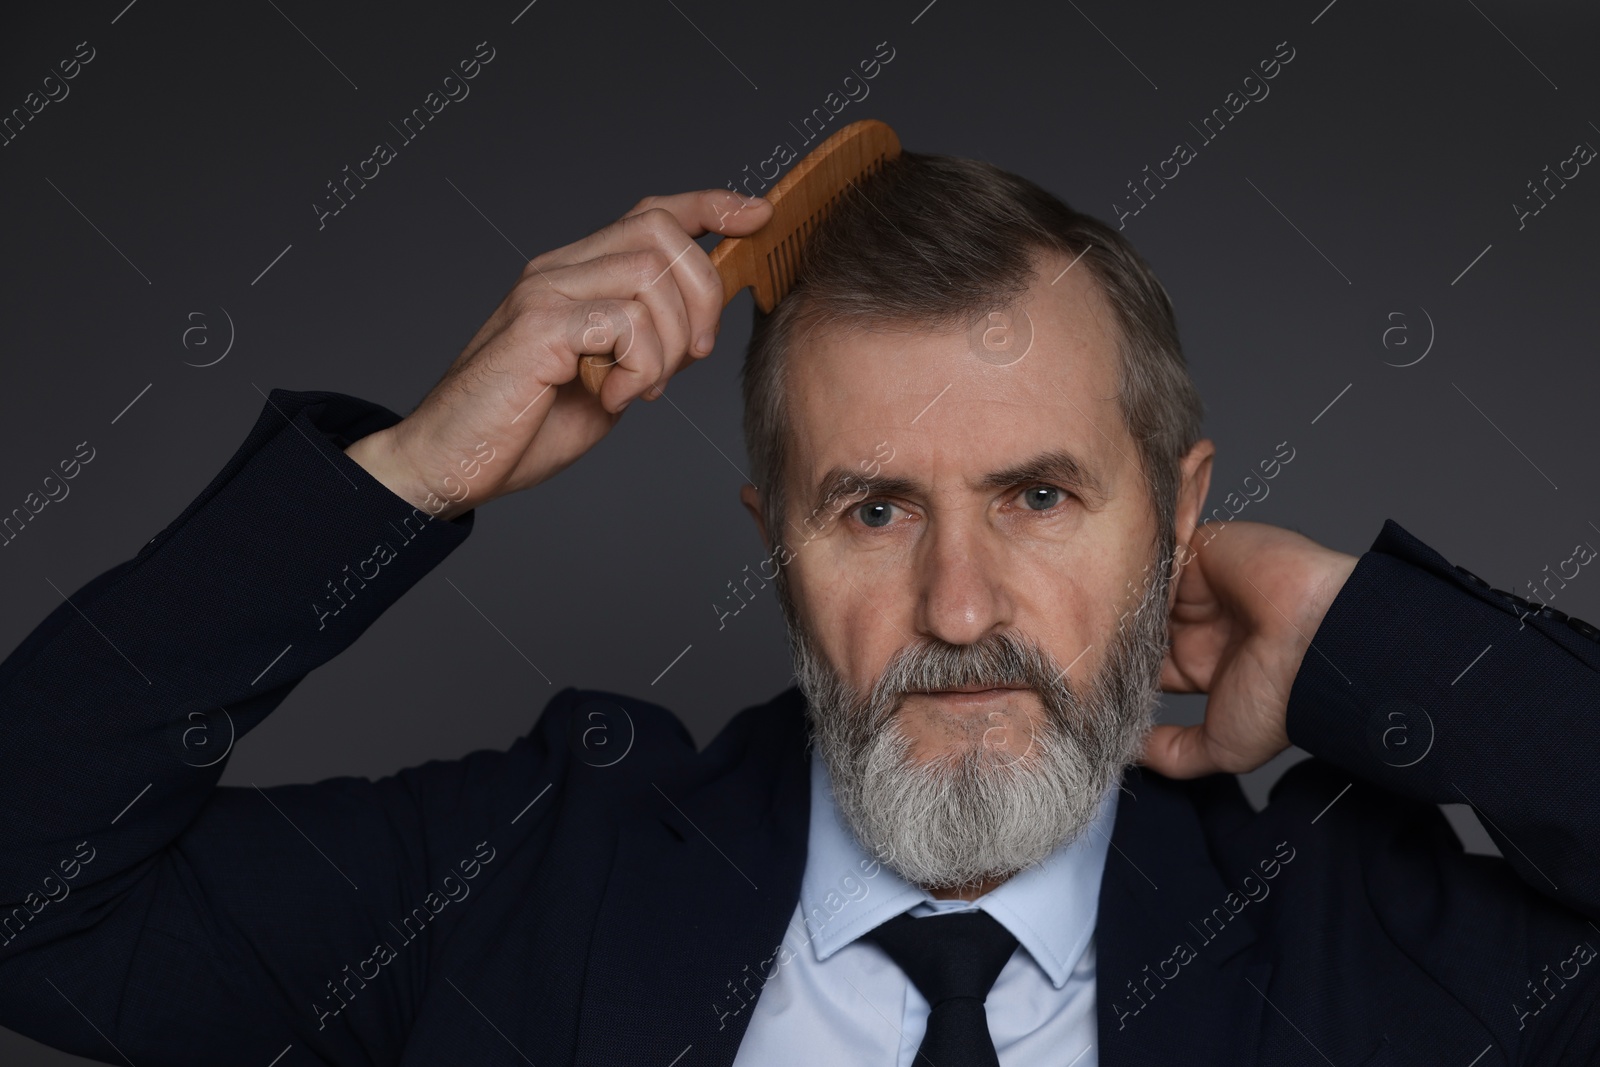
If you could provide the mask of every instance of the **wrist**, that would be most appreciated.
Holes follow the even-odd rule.
[[[346,454],[393,494],[435,518],[449,521],[468,509],[443,498],[431,490],[397,445],[396,439],[390,430],[381,430],[356,440],[344,450]]]
[[[1352,573],[1359,561],[1359,557],[1329,550],[1313,586],[1312,601],[1314,608],[1313,625],[1319,626]]]
[[[1358,557],[1326,549],[1306,576],[1305,598],[1301,602],[1296,637],[1299,654],[1296,658],[1295,673],[1298,669],[1326,615],[1359,561]]]

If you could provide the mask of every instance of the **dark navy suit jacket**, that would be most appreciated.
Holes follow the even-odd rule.
[[[228,739],[246,733],[469,535],[474,517],[428,522],[342,454],[346,443],[398,420],[393,412],[339,393],[275,391],[243,446],[195,501],[133,558],[90,581],[37,627],[0,668],[0,1024],[86,1057],[141,1066],[238,1064],[340,1064],[729,1065],[797,901],[807,842],[808,798],[804,704],[795,689],[741,713],[703,753],[667,709],[620,695],[564,689],[511,748],[426,764],[374,782],[352,777],[266,789],[217,787]],[[1257,813],[1230,774],[1177,782],[1138,768],[1127,772],[1101,891],[1096,935],[1100,1064],[1591,1064],[1600,1060],[1600,789],[1600,648],[1594,628],[1492,590],[1389,521],[1354,571],[1315,636],[1289,698],[1288,735],[1315,757],[1290,768]],[[1471,802],[1506,859],[1464,854],[1437,803]]]

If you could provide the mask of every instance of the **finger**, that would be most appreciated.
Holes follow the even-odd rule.
[[[1155,725],[1148,736],[1140,763],[1169,778],[1188,779],[1218,772],[1222,769],[1208,752],[1203,723],[1185,727],[1172,724]]]
[[[532,262],[530,269],[544,270],[633,249],[654,248],[665,257],[687,310],[691,343],[685,350],[691,358],[702,358],[711,351],[726,296],[723,281],[708,255],[693,239],[719,225],[717,232],[747,232],[764,223],[772,210],[765,200],[762,207],[751,208],[737,195],[725,190],[646,199],[615,223],[582,240]],[[683,362],[675,358],[669,362],[667,377],[679,370]]]
[[[749,234],[763,226],[771,217],[772,203],[762,197],[746,197],[730,189],[708,189],[668,195],[646,197],[626,213],[623,219],[658,207],[672,214],[690,237],[698,237],[709,232],[733,236]]]
[[[602,385],[598,399],[605,411],[619,413],[626,404],[652,386],[659,376],[662,364],[661,341],[648,306],[638,300],[598,299],[572,304],[557,338],[539,338],[545,350],[553,352],[562,369],[551,376],[553,384],[561,384],[577,377],[577,360],[584,355],[603,355],[611,369]]]
[[[707,254],[695,243],[678,218],[666,208],[653,207],[624,218],[638,229],[640,238],[652,242],[669,260],[671,276],[686,313],[690,343],[685,346],[685,355],[691,358],[702,358],[711,352],[725,297],[723,280]],[[676,350],[671,350],[662,384],[686,362],[677,358]]]
[[[598,398],[606,410],[620,413],[627,404],[655,386],[662,378],[662,369],[666,361],[666,343],[662,338],[660,322],[647,303],[629,300],[623,304],[628,310],[625,321],[617,322],[614,316],[610,319],[627,332],[614,341],[610,353],[613,364],[601,387]]]
[[[1207,581],[1205,566],[1211,560],[1202,552],[1205,546],[1201,545],[1200,549],[1192,551],[1174,580],[1176,590],[1175,604],[1193,605],[1206,603],[1215,598]]]
[[[1170,649],[1164,654],[1159,681],[1159,687],[1162,691],[1170,693],[1189,693],[1202,692],[1203,690],[1180,671],[1175,664]]]
[[[614,222],[570,244],[543,254],[531,261],[525,273],[533,273],[637,246],[638,218],[658,208],[672,219],[685,238],[693,239],[711,231],[733,237],[752,233],[770,220],[773,209],[771,202],[761,198],[746,198],[730,190],[722,189],[645,198]],[[674,244],[673,256],[681,249],[681,244]]]
[[[522,284],[547,288],[575,300],[622,296],[642,300],[651,306],[667,358],[659,381],[661,385],[685,363],[691,344],[713,335],[722,308],[723,288],[721,278],[705,252],[686,235],[673,217],[663,211],[650,211],[623,221],[615,240],[586,246],[591,254],[564,264],[546,263],[537,278],[525,272]],[[605,265],[598,281],[605,289],[594,289],[597,279],[593,273],[570,274],[574,271],[596,263]]]
[[[683,362],[692,331],[685,300],[671,274],[671,269],[663,254],[650,248],[609,254],[548,273],[550,290],[580,304],[591,300],[624,299],[645,304],[658,342],[640,355],[649,355],[649,362],[637,358],[628,363],[629,343],[622,337],[615,348],[615,363],[637,373],[652,372],[654,376],[644,380],[639,389],[629,393],[629,398],[664,382],[674,368]],[[585,319],[582,326],[587,329],[590,323]]]

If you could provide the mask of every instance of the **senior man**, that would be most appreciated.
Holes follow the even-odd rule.
[[[186,732],[222,708],[242,736],[310,671],[336,655],[470,533],[478,505],[550,479],[714,344],[722,284],[694,236],[753,233],[771,206],[715,190],[647,199],[606,229],[537,258],[438,384],[406,418],[344,394],[275,390],[246,442],[189,508],[131,559],[80,588],[0,666],[0,1023],[59,1047],[113,1062],[178,1064],[293,1063],[771,1065],[1589,1063],[1600,1051],[1597,860],[1600,645],[1588,623],[1493,589],[1390,521],[1359,560],[1270,525],[1204,521],[1212,457],[1166,292],[1123,237],[1026,180],[976,161],[908,152],[851,191],[810,241],[798,286],[755,326],[745,368],[745,433],[756,482],[741,491],[772,557],[799,685],[737,716],[703,753],[668,710],[620,695],[564,689],[510,749],[415,767],[375,782],[348,778],[262,790],[216,787],[224,762],[178,759]],[[1310,751],[1255,812],[1233,775],[1260,766],[1294,741]],[[1465,855],[1436,804],[1471,802],[1508,859]],[[586,729],[621,710],[637,732],[627,756],[598,768],[582,746]],[[1210,694],[1201,725],[1151,727],[1157,690]],[[615,358],[598,400],[577,383],[580,356]]]

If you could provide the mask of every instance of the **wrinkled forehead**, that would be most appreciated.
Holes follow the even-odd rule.
[[[1115,482],[1135,453],[1116,398],[1120,374],[1117,328],[1108,304],[1086,273],[1046,271],[1023,298],[972,313],[962,324],[931,330],[916,323],[824,323],[802,333],[786,363],[785,388],[792,461],[787,465],[792,488],[805,495],[832,469],[878,463],[891,451],[899,473],[914,472],[936,480],[974,479],[1046,452],[1063,450]]]

